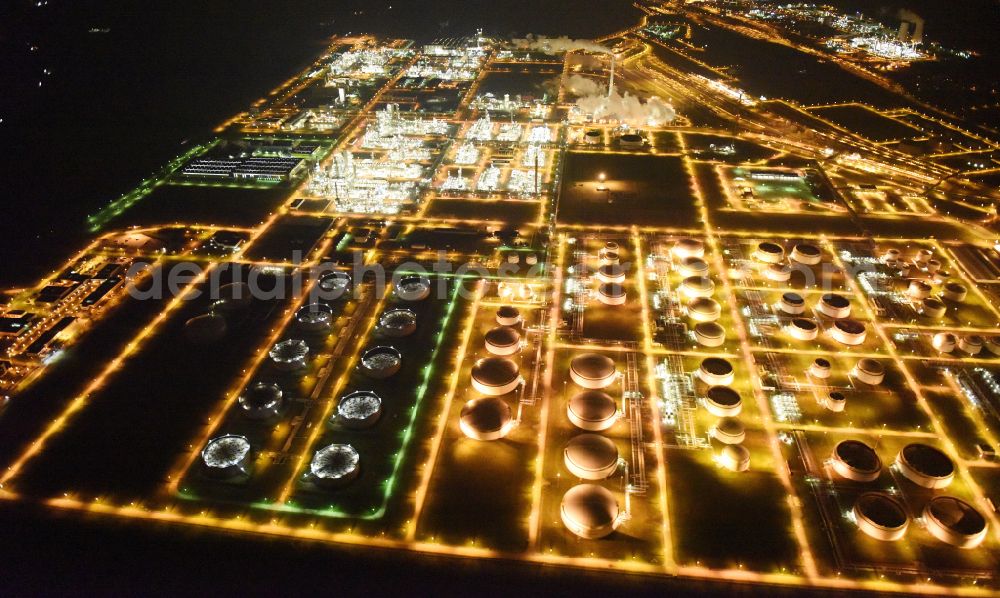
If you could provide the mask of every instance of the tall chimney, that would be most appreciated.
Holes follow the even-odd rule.
[[[918,20],[915,24],[913,34],[910,41],[915,44],[923,43],[922,42],[924,24],[923,20]]]
[[[611,65],[609,82],[608,93],[608,97],[612,96],[614,89],[615,61],[615,55],[613,52],[610,54],[611,58]]]

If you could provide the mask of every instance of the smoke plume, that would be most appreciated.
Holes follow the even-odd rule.
[[[566,79],[566,88],[573,94],[577,96],[597,96],[607,92],[603,84],[598,82],[593,79],[579,75],[572,75]]]
[[[609,49],[595,42],[588,40],[575,40],[567,37],[549,38],[542,36],[534,36],[529,34],[524,40],[518,40],[518,45],[525,48],[551,54],[581,50],[605,54],[611,53]]]
[[[577,105],[583,112],[592,114],[595,120],[607,119],[612,120],[617,120],[635,127],[660,126],[674,120],[676,113],[672,106],[657,96],[652,96],[644,101],[625,92],[623,96],[615,89],[609,96],[604,93],[588,95],[577,100]]]
[[[898,18],[901,20],[911,22],[915,24],[923,24],[924,21],[922,17],[911,11],[906,9],[900,9],[898,12]]]

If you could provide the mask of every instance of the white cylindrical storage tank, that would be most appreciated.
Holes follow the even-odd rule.
[[[583,388],[592,389],[602,389],[611,385],[616,380],[617,372],[614,361],[607,356],[595,353],[584,353],[573,358],[570,367],[570,374],[572,381]]]
[[[931,280],[934,284],[942,285],[949,281],[951,277],[951,272],[944,270],[939,270],[932,275]]]
[[[961,302],[965,300],[969,291],[966,286],[960,283],[952,281],[943,284],[941,293],[941,297],[944,299],[955,302]]]
[[[882,467],[882,462],[875,450],[866,444],[856,440],[844,440],[836,445],[833,451],[830,463],[833,470],[843,478],[858,482],[873,482],[879,478]]]
[[[243,413],[248,419],[261,420],[270,418],[278,414],[283,404],[283,392],[277,384],[258,382],[245,389],[239,397],[238,402]]]
[[[605,251],[600,258],[601,265],[620,265],[620,257],[618,251]]]
[[[732,384],[735,378],[734,370],[730,362],[722,358],[710,357],[703,360],[697,372],[698,377],[704,382],[710,386],[728,386]]]
[[[822,405],[831,412],[843,412],[846,407],[847,398],[845,394],[839,391],[830,391],[826,396],[821,399]]]
[[[426,277],[418,275],[405,275],[400,278],[395,286],[395,292],[397,297],[404,301],[419,301],[425,299],[430,296],[431,290],[431,285],[430,280]]]
[[[624,304],[627,298],[627,294],[623,285],[616,283],[601,283],[598,288],[597,293],[598,300],[603,304],[611,306],[615,306]]]
[[[341,398],[338,404],[335,417],[336,421],[348,428],[355,429],[362,429],[371,427],[378,421],[382,412],[382,400],[377,394],[371,391],[354,391]]]
[[[538,261],[538,257],[535,253],[530,253],[525,256],[525,261],[526,265],[531,266],[537,265]]]
[[[1000,336],[987,336],[984,340],[984,348],[991,354],[995,356],[1000,356]]]
[[[741,421],[735,418],[720,418],[716,423],[709,431],[709,435],[716,440],[724,444],[741,444],[745,439],[745,428]]]
[[[603,139],[603,135],[601,131],[597,130],[587,130],[584,134],[584,143],[588,145],[597,145],[602,143]]]
[[[510,431],[514,424],[509,405],[502,398],[495,397],[482,397],[468,401],[462,408],[460,416],[460,427],[465,436],[477,440],[490,441],[505,437]]]
[[[881,362],[873,358],[862,358],[857,363],[852,370],[851,374],[856,379],[866,384],[875,386],[883,382],[885,375],[885,367]]]
[[[317,283],[319,288],[319,299],[329,301],[341,298],[349,291],[352,280],[350,275],[344,272],[336,271],[323,274]]]
[[[930,296],[932,289],[930,285],[925,282],[918,280],[912,280],[909,284],[908,288],[906,292],[911,299],[919,301]]]
[[[414,312],[408,309],[397,308],[386,311],[379,319],[378,328],[379,332],[385,336],[393,338],[399,338],[408,336],[417,330],[417,318]]]
[[[226,334],[228,329],[226,318],[215,313],[210,313],[194,317],[186,321],[184,328],[185,337],[190,341],[196,344],[209,344],[220,341]]]
[[[961,350],[970,355],[978,355],[981,351],[985,343],[983,337],[979,335],[967,335],[959,338],[957,346]]]
[[[763,270],[764,277],[773,282],[786,282],[790,280],[791,274],[791,268],[784,264],[768,264]]]
[[[897,541],[904,536],[909,524],[909,520],[904,507],[898,500],[890,495],[879,492],[871,492],[860,495],[853,508],[854,518],[860,530],[871,537],[881,541]]]
[[[864,343],[866,336],[866,328],[864,324],[858,321],[849,319],[836,320],[831,330],[831,336],[840,343],[851,346],[856,346]]]
[[[711,297],[714,293],[715,289],[715,285],[711,278],[703,276],[691,276],[683,279],[680,286],[681,292],[689,298],[696,298]]]
[[[936,272],[940,269],[942,265],[940,261],[936,259],[929,259],[926,263],[925,268],[927,272],[932,274]]]
[[[503,326],[517,326],[522,320],[520,312],[516,307],[510,306],[502,306],[496,310],[496,319],[497,323]]]
[[[734,417],[740,414],[742,410],[742,399],[738,392],[727,386],[712,386],[707,389],[704,400],[704,404],[708,412],[717,417]]]
[[[317,486],[328,489],[334,489],[341,488],[357,478],[360,472],[360,458],[356,449],[348,444],[331,444],[317,451],[310,463],[308,478]]]
[[[760,242],[757,246],[753,254],[754,258],[761,262],[773,264],[781,263],[784,260],[785,252],[782,246],[776,243],[770,242]]]
[[[730,471],[735,472],[744,472],[750,469],[750,452],[743,444],[728,444],[722,448],[718,458],[721,465]]]
[[[273,364],[279,369],[283,371],[295,371],[304,368],[306,364],[306,360],[309,354],[309,348],[306,342],[300,339],[288,339],[283,341],[276,343],[269,352],[269,356]]]
[[[599,539],[612,533],[620,522],[619,517],[619,506],[613,494],[608,490],[596,484],[582,484],[575,486],[565,493],[560,506],[561,519],[569,531],[584,539]]]
[[[567,415],[570,421],[578,428],[588,431],[600,431],[607,430],[617,421],[618,411],[617,405],[613,398],[600,390],[587,390],[574,395],[567,403]]]
[[[954,463],[945,453],[932,446],[919,443],[913,443],[904,446],[897,455],[895,463],[899,471],[908,479],[914,483],[925,488],[938,489],[947,487],[953,480],[955,473]]]
[[[518,365],[510,359],[502,357],[488,357],[479,360],[473,365],[471,378],[473,387],[477,392],[489,396],[499,396],[504,395],[515,390],[521,382]]]
[[[958,498],[949,496],[939,496],[931,499],[926,505],[923,511],[923,518],[928,531],[936,538],[951,545],[964,549],[970,549],[978,546],[982,543],[986,536],[988,525],[984,516],[970,504]]]
[[[806,341],[816,339],[819,331],[819,327],[813,320],[805,318],[795,318],[788,324],[787,329],[789,335],[798,340],[802,340]]]
[[[956,336],[953,333],[941,332],[934,335],[932,341],[932,346],[938,351],[942,353],[951,353],[956,348],[957,340]]]
[[[791,292],[782,293],[782,296],[778,304],[778,308],[783,312],[790,315],[798,315],[804,313],[806,306],[805,300],[799,293]]]
[[[821,296],[819,301],[816,306],[816,311],[828,317],[835,319],[840,319],[849,317],[851,313],[851,305],[849,299],[841,295],[832,293],[828,293]]]
[[[916,252],[914,259],[914,262],[918,264],[922,267],[929,261],[933,254],[932,250],[925,249],[921,249]]]
[[[599,252],[602,255],[608,252],[613,252],[617,253],[620,251],[620,247],[618,243],[613,241],[608,241]]]
[[[315,303],[301,307],[296,313],[295,317],[298,328],[304,332],[315,333],[320,333],[329,332],[334,321],[332,309],[327,305],[320,303]]]
[[[598,268],[597,275],[598,280],[605,283],[624,283],[625,279],[625,272],[621,265],[615,264],[604,264]]]
[[[895,248],[891,248],[886,250],[882,257],[882,262],[895,262],[899,260],[901,256],[900,250]]]
[[[790,259],[800,264],[812,266],[820,263],[822,255],[820,248],[814,244],[806,243],[799,243],[794,246],[790,255]]]
[[[390,346],[377,346],[367,350],[362,353],[360,361],[360,368],[363,373],[369,377],[375,379],[385,379],[395,374],[400,370],[402,363],[402,355],[398,350]]]
[[[616,472],[619,465],[619,452],[613,441],[601,435],[589,433],[584,433],[576,436],[569,441],[564,449],[564,463],[567,469],[572,475],[585,480],[599,480],[607,478]]]
[[[674,257],[679,260],[687,258],[703,258],[705,253],[704,243],[700,240],[689,238],[682,238],[675,242],[671,250]]]
[[[721,305],[713,299],[705,297],[701,297],[695,299],[688,303],[687,308],[687,312],[689,317],[696,322],[706,322],[715,321],[719,319],[721,315]]]
[[[716,322],[699,322],[694,327],[694,335],[697,343],[702,346],[707,347],[717,347],[721,346],[725,343],[726,335],[725,330],[721,325]]]
[[[251,448],[250,442],[245,436],[229,434],[211,439],[201,452],[201,459],[207,476],[217,479],[230,479],[247,475],[249,471]]]
[[[501,326],[492,329],[485,334],[485,347],[488,352],[494,355],[506,356],[516,354],[521,348],[521,339],[520,335],[514,328],[510,327]]]
[[[816,378],[823,379],[828,379],[832,373],[832,365],[830,361],[821,357],[817,357],[810,365],[808,369],[809,374]]]
[[[681,260],[677,268],[678,272],[684,277],[697,276],[707,276],[709,271],[708,263],[704,259],[695,257],[688,257]]]
[[[926,317],[936,320],[942,318],[946,312],[946,307],[944,303],[939,300],[932,297],[927,297],[921,300],[921,304],[920,313]]]

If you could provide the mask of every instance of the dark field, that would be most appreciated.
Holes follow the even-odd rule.
[[[280,204],[289,191],[280,187],[264,190],[221,187],[190,186],[166,184],[157,187],[150,193],[109,223],[107,228],[124,228],[130,226],[144,226],[181,223],[226,226],[256,226],[263,222]]]
[[[884,116],[861,105],[848,105],[814,108],[809,110],[871,141],[879,142],[896,141],[922,134],[920,130]]]
[[[558,221],[562,224],[598,224],[621,225],[640,224],[683,227],[699,226],[698,212],[690,181],[682,159],[676,156],[629,155],[605,155],[577,152],[569,152],[567,158],[558,211]],[[598,175],[602,172],[606,174],[608,191],[599,190]]]

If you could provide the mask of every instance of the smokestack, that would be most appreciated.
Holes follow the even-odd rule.
[[[913,34],[910,41],[914,44],[922,43],[923,32],[924,24],[923,20],[918,20],[915,24]]]
[[[611,65],[609,82],[608,93],[608,97],[610,98],[614,92],[614,86],[615,64],[615,54],[611,52]]]
[[[906,21],[902,21],[900,25],[897,37],[897,40],[902,43],[906,43],[909,39],[909,23]]]

